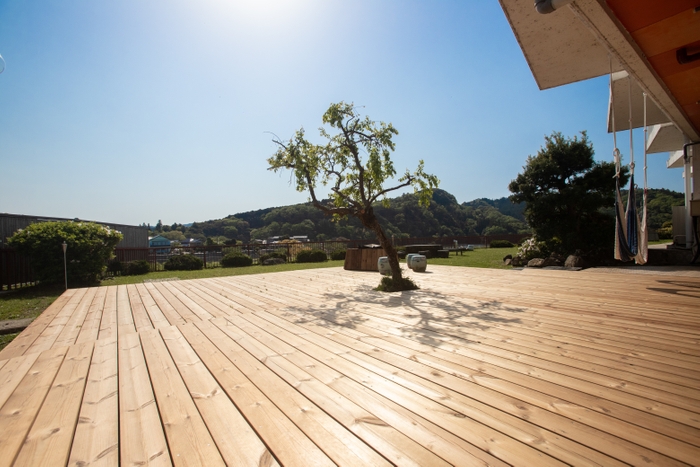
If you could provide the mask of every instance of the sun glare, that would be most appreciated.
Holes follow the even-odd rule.
[[[306,12],[308,15],[311,5],[315,2],[308,0],[266,0],[244,1],[211,0],[211,3],[221,10],[221,14],[230,15],[253,26],[258,25],[278,25],[285,22],[296,21],[302,18]]]

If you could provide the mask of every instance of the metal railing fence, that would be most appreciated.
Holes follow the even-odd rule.
[[[135,248],[115,248],[115,259],[123,264],[138,260],[147,260],[152,271],[163,271],[166,260],[175,255],[194,255],[202,260],[205,268],[219,267],[222,258],[228,253],[235,251],[251,256],[254,264],[259,264],[261,256],[275,252],[284,253],[288,262],[295,262],[299,253],[304,250],[317,249],[325,251],[328,257],[334,250],[361,247],[367,244],[376,243],[376,240],[363,240],[324,241],[318,242],[261,244],[257,243],[232,246],[219,245],[207,246]],[[28,259],[10,248],[0,248],[0,290],[7,290],[33,284],[35,279]],[[460,247],[469,244],[487,246],[494,240],[508,240],[517,245],[530,235],[522,234],[503,234],[488,236],[465,236],[394,238],[393,242],[396,247],[413,244],[440,244],[446,248],[454,247],[455,240]]]

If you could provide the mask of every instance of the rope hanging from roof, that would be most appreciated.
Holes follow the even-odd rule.
[[[621,163],[621,155],[617,146],[615,120],[615,108],[612,73],[612,66],[611,64],[610,77],[611,114],[614,144],[613,156],[616,168],[616,187],[615,210],[616,219],[615,240],[615,259],[623,261],[634,261],[638,264],[646,264],[648,257],[648,235],[646,226],[647,216],[646,137],[647,133],[646,122],[646,94],[644,94],[644,121],[645,135],[643,221],[641,223],[636,208],[636,197],[634,179],[634,170],[635,166],[634,157],[631,78],[628,74],[628,106],[630,141],[630,181],[627,204],[624,211],[620,187]]]

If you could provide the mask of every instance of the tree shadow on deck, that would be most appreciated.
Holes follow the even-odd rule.
[[[524,308],[510,306],[496,300],[467,302],[456,297],[433,291],[426,290],[408,291],[397,293],[378,292],[369,286],[356,286],[352,290],[324,293],[318,304],[285,308],[293,317],[295,323],[314,322],[320,326],[346,333],[348,329],[358,331],[357,338],[390,336],[407,338],[428,345],[436,347],[448,342],[462,344],[475,340],[469,331],[486,331],[495,324],[520,324],[521,319],[506,315],[524,312]]]

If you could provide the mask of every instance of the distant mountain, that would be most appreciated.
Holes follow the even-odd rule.
[[[459,204],[453,194],[437,188],[434,192],[429,208],[419,207],[417,195],[407,194],[391,199],[388,207],[378,203],[374,208],[387,234],[399,237],[413,237],[504,234],[530,232],[524,216],[525,207],[524,203],[514,204],[506,197],[493,200],[482,198]],[[189,225],[176,224],[162,227],[164,232],[176,230],[188,237],[204,239],[211,236],[220,241],[231,239],[248,242],[252,239],[264,239],[275,236],[307,236],[314,241],[337,238],[357,239],[374,238],[374,234],[364,229],[357,219],[349,218],[336,223],[308,202],[289,206],[275,207],[233,214],[221,219],[193,223]],[[649,192],[649,223],[652,228],[659,228],[665,222],[671,220],[671,205],[683,203],[683,195],[669,190],[652,188]],[[180,237],[176,231],[167,236]],[[643,199],[640,192],[637,200]]]
[[[400,237],[421,237],[439,235],[484,235],[502,233],[524,233],[529,231],[522,215],[522,207],[513,207],[507,198],[496,200],[483,199],[460,204],[453,195],[443,190],[437,189],[428,208],[419,207],[417,197],[412,194],[406,194],[390,200],[389,207],[377,203],[375,210],[388,235]],[[177,230],[187,237],[197,238],[214,237],[233,239],[245,242],[255,239],[264,239],[275,236],[307,236],[313,240],[340,238],[354,239],[365,238],[374,238],[374,234],[364,228],[356,218],[350,218],[335,223],[308,202],[296,205],[268,208],[234,214],[221,219],[193,223],[189,225],[175,224],[171,226],[161,226],[164,232]],[[176,231],[167,236],[179,237]],[[511,212],[516,215],[505,214],[500,210]]]
[[[525,207],[524,203],[512,203],[509,198],[505,197],[493,200],[486,198],[480,198],[469,202],[461,203],[465,206],[470,206],[475,207],[487,205],[494,207],[502,214],[513,217],[523,222],[526,222],[524,214]]]
[[[650,228],[655,229],[661,228],[664,223],[672,221],[672,206],[683,206],[685,202],[684,194],[674,191],[666,189],[649,189],[647,193],[648,199],[647,205],[648,215],[648,224]],[[638,189],[635,191],[637,203],[641,208],[643,197],[643,189]],[[621,191],[625,206],[627,201],[628,190]]]

